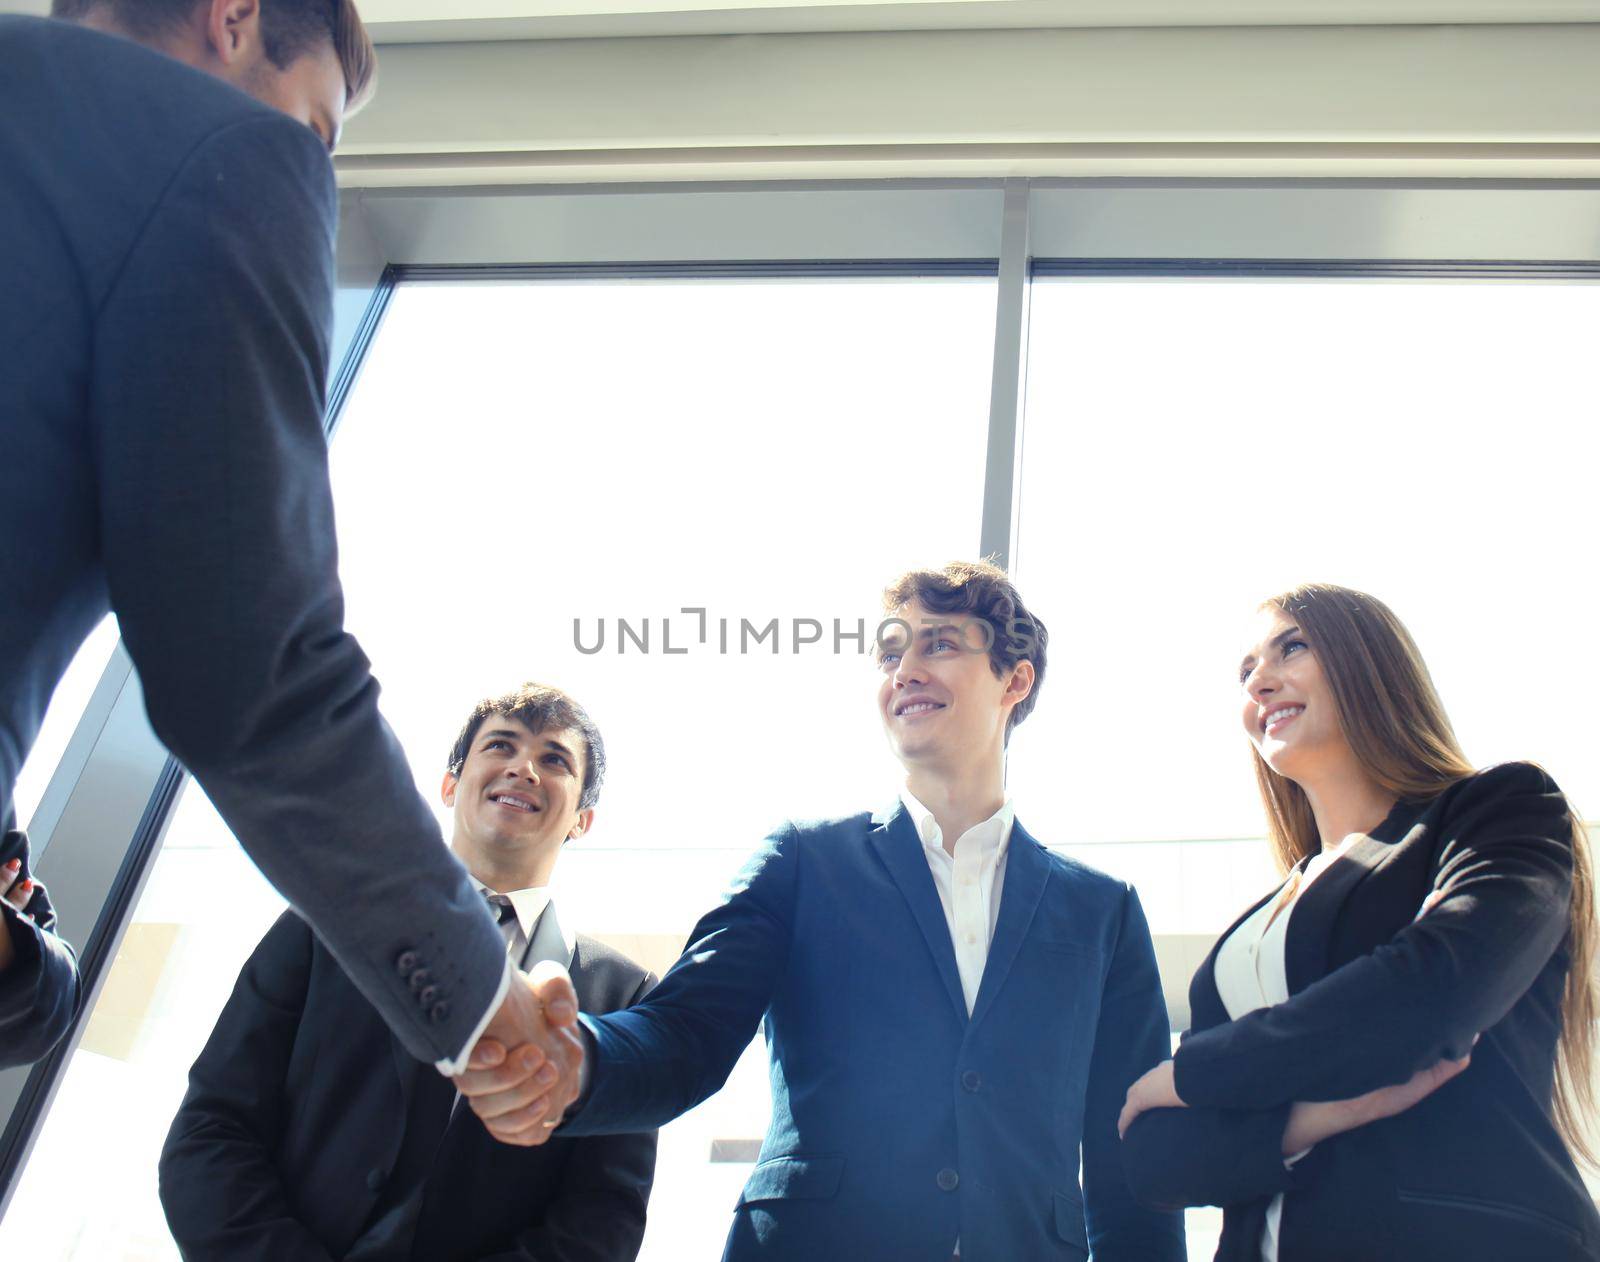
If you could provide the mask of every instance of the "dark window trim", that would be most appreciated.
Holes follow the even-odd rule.
[[[1035,278],[1070,278],[1099,279],[1125,277],[1183,279],[1265,279],[1286,278],[1329,279],[1466,280],[1600,282],[1600,262],[1583,261],[1327,259],[1034,258],[1030,274]]]
[[[998,274],[998,259],[868,259],[860,260],[782,260],[617,262],[493,265],[394,265],[393,270],[399,283],[435,282],[612,280],[617,281],[680,280],[839,279],[962,277],[993,278]]]

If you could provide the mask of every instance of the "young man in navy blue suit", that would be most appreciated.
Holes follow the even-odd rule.
[[[645,1002],[619,1014],[580,1018],[590,1044],[588,1084],[556,1137],[660,1126],[717,1091],[760,1024],[772,1057],[773,1117],[761,1153],[736,1208],[725,1260],[891,1259],[896,1262],[1036,1262],[1094,1257],[1100,1262],[1177,1262],[1185,1256],[1181,1216],[1137,1205],[1124,1174],[1115,1125],[1128,1085],[1170,1053],[1169,1027],[1149,931],[1132,888],[1043,848],[1016,819],[1004,785],[1006,739],[1034,706],[1046,664],[1046,633],[1001,570],[964,562],[905,575],[886,592],[887,628],[879,643],[878,714],[906,774],[899,796],[882,812],[823,822],[787,823],[770,836],[740,874],[724,904],[701,919],[684,954]]]

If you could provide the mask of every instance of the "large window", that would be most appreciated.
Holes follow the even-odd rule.
[[[1586,717],[1600,702],[1600,676],[1562,629],[1595,624],[1600,595],[1583,573],[1593,528],[1592,475],[1600,460],[1596,406],[1586,385],[1588,332],[1600,317],[1600,288],[1568,285],[1294,281],[1055,280],[1034,283],[1017,575],[1052,625],[1052,672],[1033,729],[1017,742],[1011,772],[1046,837],[1062,844],[1256,838],[1264,829],[1240,727],[1236,667],[1255,604],[1300,580],[1341,582],[1384,598],[1412,630],[1470,758],[1481,764],[1520,758],[1544,763],[1582,811],[1600,812],[1600,737]],[[1255,878],[1227,892],[1183,866],[1139,871],[1198,905],[1184,924],[1215,933],[1264,886]]]
[[[429,800],[436,802],[447,751],[473,703],[531,678],[564,687],[590,709],[607,741],[611,770],[592,834],[563,857],[555,885],[563,919],[662,970],[757,840],[787,815],[873,809],[892,798],[897,783],[875,720],[871,640],[881,585],[900,568],[973,552],[980,525],[995,288],[992,279],[910,279],[421,284],[398,289],[331,449],[349,619],[384,686],[383,703]],[[175,1258],[155,1194],[155,1164],[188,1071],[247,954],[282,906],[194,787],[184,796],[118,959],[0,1231],[0,1249],[48,1241],[60,1259]],[[663,1132],[645,1259],[716,1256],[768,1110],[763,1050],[755,1046],[723,1093]]]
[[[1020,816],[1045,843],[1135,883],[1151,920],[1176,1027],[1184,1025],[1187,978],[1220,929],[1274,880],[1239,720],[1234,666],[1254,603],[1298,579],[1323,579],[1368,589],[1391,603],[1415,635],[1471,758],[1541,760],[1591,819],[1600,813],[1600,745],[1585,717],[1600,703],[1600,677],[1582,648],[1600,605],[1587,571],[1600,443],[1586,370],[1600,287],[1563,283],[1435,283],[1344,272],[1195,279],[1152,267],[1114,279],[1060,263],[1032,283],[1021,456],[1014,487],[988,449],[997,306],[1020,296],[984,276],[431,280],[399,286],[341,419],[332,458],[349,621],[369,654],[421,792],[436,803],[446,750],[472,703],[529,678],[562,686],[587,705],[607,739],[611,770],[592,834],[564,854],[555,883],[563,918],[660,970],[758,838],[781,820],[882,806],[898,782],[875,718],[870,645],[880,586],[902,568],[976,554],[984,505],[1010,489],[1019,502],[1012,569],[1051,632],[1050,668],[1038,709],[1014,739],[1009,773]],[[194,788],[183,796],[124,945],[0,1231],[0,1246],[65,1260],[175,1257],[155,1196],[155,1158],[193,1060],[250,949],[282,906]],[[765,1054],[756,1044],[720,1095],[664,1130],[644,1259],[716,1257],[767,1114]],[[1190,1214],[1191,1257],[1211,1256],[1219,1215]]]
[[[1600,674],[1561,629],[1595,624],[1600,595],[1583,574],[1593,526],[1592,480],[1600,459],[1596,406],[1586,385],[1587,331],[1600,321],[1600,290],[1590,286],[1333,280],[1197,280],[1151,275],[1129,280],[1040,277],[1032,286],[1026,421],[1014,574],[1052,632],[1049,672],[1038,709],[1014,740],[1009,776],[1021,810],[1042,840],[1135,884],[1153,929],[1175,1022],[1187,1023],[1187,980],[1219,933],[1275,882],[1241,722],[1236,668],[1255,604],[1301,580],[1345,583],[1384,598],[1412,630],[1470,758],[1481,764],[1517,758],[1544,762],[1581,810],[1600,815],[1600,738],[1585,717],[1600,701]],[[1217,1210],[1189,1212],[1190,1257],[1210,1258],[1221,1223]]]

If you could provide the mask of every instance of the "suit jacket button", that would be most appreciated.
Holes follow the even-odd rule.
[[[964,1089],[970,1093],[977,1093],[980,1089],[982,1082],[981,1076],[976,1070],[967,1070],[962,1074],[961,1083]]]
[[[380,1191],[384,1184],[384,1173],[381,1169],[375,1168],[370,1170],[366,1178],[366,1184],[370,1192],[376,1193]]]
[[[955,1190],[959,1184],[959,1175],[954,1169],[944,1168],[939,1171],[936,1177],[936,1183],[940,1189],[947,1192]]]
[[[427,1007],[432,1006],[439,997],[439,990],[437,986],[430,984],[422,988],[417,996],[421,1005]]]
[[[430,1014],[432,1021],[436,1023],[441,1023],[447,1020],[450,1014],[450,1007],[448,1002],[440,1001],[432,1006]]]
[[[403,976],[408,975],[419,966],[420,961],[416,952],[408,949],[402,952],[395,961],[398,972]]]
[[[409,975],[409,984],[414,993],[421,991],[431,980],[431,973],[425,968],[418,968]]]

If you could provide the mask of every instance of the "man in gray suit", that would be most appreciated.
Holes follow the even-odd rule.
[[[188,1262],[633,1262],[643,1238],[657,1144],[652,1131],[515,1148],[492,1141],[471,1113],[454,1108],[452,1084],[406,1055],[301,919],[286,911],[252,954],[191,1075],[160,1160],[160,1192],[172,1236]],[[451,811],[451,846],[499,914],[508,952],[523,968],[547,959],[569,967],[587,1012],[609,1012],[639,1001],[657,979],[593,937],[569,932],[552,899],[556,866],[568,843],[590,832],[607,764],[600,731],[577,701],[556,689],[531,683],[476,705],[451,747],[440,795]]]
[[[153,729],[199,780],[252,859],[313,927],[412,1056],[460,1074],[481,1034],[500,1032],[493,1079],[468,1071],[458,1080],[475,1107],[524,1095],[582,1055],[570,1031],[550,1032],[544,1017],[568,1018],[576,1003],[565,976],[544,994],[510,969],[496,924],[442,839],[377,708],[378,689],[359,646],[344,630],[322,422],[331,325],[336,197],[327,153],[371,82],[373,51],[350,0],[58,0],[56,21],[0,17],[0,294],[0,541],[0,827],[10,824],[12,787],[56,682],[86,633],[111,609],[141,677]],[[516,1143],[535,1137],[497,1122],[490,1131]],[[541,1119],[517,1115],[524,1132],[546,1131]]]

